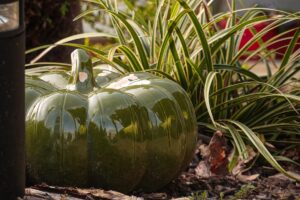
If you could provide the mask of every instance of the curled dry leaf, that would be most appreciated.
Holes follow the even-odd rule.
[[[209,150],[209,146],[204,144],[202,144],[199,146],[200,154],[203,158],[205,158],[209,157],[210,151]]]
[[[209,168],[209,166],[207,162],[208,161],[201,161],[195,169],[195,171],[196,175],[203,178],[207,178],[212,176],[212,174]]]
[[[247,159],[243,159],[241,156],[238,158],[238,162],[236,166],[233,169],[231,173],[235,176],[244,172],[245,172],[245,170],[246,164],[253,160],[257,154],[252,147],[248,146],[247,147],[248,157]]]
[[[227,142],[223,133],[219,131],[217,131],[213,136],[210,142],[209,147],[209,152],[208,162],[210,166],[210,170],[213,174],[220,175],[226,175],[228,172],[227,166],[229,161],[228,160],[229,153],[228,149]]]
[[[239,157],[237,165],[234,167],[231,173],[240,181],[246,183],[250,181],[252,181],[258,178],[259,176],[259,174],[247,175],[242,174],[246,171],[248,171],[244,168],[246,168],[246,164],[253,160],[257,154],[252,147],[248,146],[247,147],[248,157],[247,159],[243,159],[241,156]]]
[[[238,180],[244,183],[249,183],[247,182],[252,181],[258,178],[259,176],[259,174],[248,175],[244,175],[241,173],[239,173],[236,177]]]
[[[208,146],[206,145],[200,145],[199,149],[200,149],[201,156],[202,156],[204,160],[199,163],[195,170],[196,174],[201,177],[209,177],[213,175],[224,175],[228,174],[228,168],[227,170],[229,152],[228,149],[227,142],[225,138],[223,133],[219,131],[217,131],[212,138]]]

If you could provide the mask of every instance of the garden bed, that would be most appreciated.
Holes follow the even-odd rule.
[[[210,173],[206,176],[203,172],[203,170],[199,170],[201,163],[206,160],[216,159],[216,155],[210,155],[210,158],[201,156],[205,153],[203,149],[222,144],[227,146],[227,142],[220,143],[222,139],[212,144],[217,139],[221,139],[214,136],[209,145],[204,141],[211,138],[203,138],[203,142],[198,142],[198,149],[195,154],[194,159],[189,168],[184,172],[175,180],[160,190],[154,193],[134,192],[128,195],[123,194],[116,191],[108,191],[94,188],[86,189],[67,187],[63,187],[49,186],[45,184],[37,185],[27,188],[24,200],[80,200],[84,199],[93,200],[103,199],[107,200],[122,199],[147,199],[152,200],[175,199],[181,200],[188,199],[246,199],[279,199],[298,200],[300,197],[300,184],[293,180],[286,177],[275,170],[271,167],[265,164],[260,164],[259,166],[255,166],[243,173],[243,177],[239,177],[223,171],[221,175],[217,175]],[[300,150],[296,148],[285,151],[284,155],[297,162],[300,162]],[[291,172],[299,173],[300,171],[295,164],[288,164],[284,167]],[[219,149],[223,149],[219,145]]]
[[[127,75],[146,71],[177,82],[188,94],[194,107],[199,128],[204,135],[199,135],[199,142],[194,158],[188,169],[168,185],[154,193],[133,192],[127,195],[114,191],[108,191],[98,188],[87,189],[51,186],[44,184],[36,185],[26,189],[25,200],[60,199],[190,199],[300,199],[300,184],[293,180],[300,180],[299,173],[300,151],[299,147],[300,117],[300,92],[299,88],[300,54],[299,43],[300,32],[297,28],[300,22],[299,16],[285,11],[276,11],[269,8],[250,8],[240,13],[234,1],[229,5],[230,11],[214,16],[209,4],[178,0],[168,4],[164,1],[151,7],[135,8],[129,1],[128,10],[119,12],[119,3],[91,1],[91,8],[100,8],[99,13],[105,11],[103,15],[111,19],[112,23],[107,24],[118,34],[96,33],[87,33],[69,37],[55,44],[84,49],[92,57],[93,65],[105,64]],[[51,46],[40,54],[28,67],[45,66],[54,64],[41,62],[38,60],[55,46]],[[130,179],[135,180],[127,170],[125,181],[126,186],[131,186]],[[165,174],[178,174],[173,165],[169,165]],[[79,17],[87,17],[94,10],[82,13]],[[134,166],[133,175],[141,169],[138,164]],[[54,63],[65,70],[67,63]],[[174,128],[176,124],[165,119],[165,123]],[[190,154],[193,155],[195,137],[193,137]],[[55,180],[64,179],[55,171]],[[73,42],[84,38],[84,45]],[[70,177],[77,180],[78,173],[73,173]],[[152,184],[146,181],[149,186],[157,185],[163,181]],[[40,164],[44,158],[40,157],[36,163]],[[118,183],[122,179],[117,174],[116,179]],[[97,16],[92,15],[92,23]],[[179,160],[182,156],[178,156],[175,161]],[[121,153],[120,160],[125,156]],[[109,176],[108,181],[114,178]],[[101,183],[105,182],[100,177]],[[172,151],[171,156],[176,155]],[[163,159],[157,159],[159,163]],[[68,185],[79,185],[72,183]]]
[[[258,180],[247,183],[240,182],[231,176],[223,177],[200,178],[191,173],[183,173],[181,176],[159,192],[155,193],[128,195],[113,191],[106,191],[99,189],[86,189],[66,188],[52,187],[45,185],[41,185],[26,189],[26,195],[24,200],[60,200],[64,199],[72,200],[87,199],[91,200],[98,199],[105,199],[109,200],[116,199],[147,199],[151,200],[170,199],[176,199],[181,200],[194,198],[195,199],[250,199],[283,199],[296,200],[300,198],[300,184],[280,176],[263,177],[258,179]]]

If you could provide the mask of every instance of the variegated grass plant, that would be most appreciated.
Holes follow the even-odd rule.
[[[54,47],[62,45],[85,49],[93,54],[95,63],[106,63],[123,73],[138,71],[146,71],[166,77],[179,83],[188,93],[195,107],[199,126],[202,133],[210,134],[219,129],[232,139],[236,155],[246,160],[248,156],[247,145],[252,145],[274,168],[288,176],[297,179],[297,178],[282,168],[278,161],[292,161],[287,158],[280,156],[280,150],[271,154],[269,149],[278,146],[286,149],[300,144],[300,89],[291,85],[299,80],[294,77],[300,68],[300,50],[294,51],[300,34],[299,28],[292,38],[282,38],[291,30],[287,30],[267,41],[262,41],[262,36],[282,25],[300,19],[299,13],[291,13],[279,10],[257,7],[239,10],[235,9],[235,1],[231,1],[231,8],[228,12],[212,15],[211,8],[212,1],[186,0],[157,0],[153,20],[147,20],[146,13],[135,12],[134,7],[129,13],[118,9],[117,1],[105,0],[86,0],[111,17],[112,28],[116,30],[114,34],[102,33],[88,33],[72,36],[59,41],[53,45],[39,47],[26,52],[28,53],[39,50],[46,49],[29,66],[49,65],[50,63],[37,63],[39,59]],[[71,42],[78,39],[91,37],[103,37],[112,39],[114,43],[106,50],[96,48],[90,45],[82,45]],[[270,70],[270,65],[275,65],[274,56],[276,49],[270,50],[268,47],[281,40],[291,39],[275,73]],[[258,76],[250,70],[257,64],[249,66],[248,61],[255,57],[259,57],[258,63],[263,63],[269,73],[265,76]],[[246,28],[255,34],[243,47],[239,49],[242,38]],[[267,26],[257,33],[253,27],[253,25],[264,22],[269,22]],[[259,48],[251,53],[247,51],[254,43],[260,43]],[[218,23],[224,19],[228,21],[225,29],[220,29]],[[82,13],[77,19],[95,12],[94,8]],[[63,68],[68,68],[69,64],[52,63]],[[268,12],[275,12],[278,14],[271,17],[266,14]],[[231,166],[235,165],[237,160],[233,159]],[[246,59],[240,59],[246,55]]]

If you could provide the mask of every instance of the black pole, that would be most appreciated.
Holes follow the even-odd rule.
[[[23,0],[18,1],[14,0],[0,0],[0,91],[1,95],[0,102],[0,200],[14,200],[24,195],[25,179],[24,142],[24,81],[24,53],[25,49],[24,28],[24,4]],[[11,11],[7,13],[7,8],[12,8],[15,4],[14,12],[19,12],[19,16]],[[12,21],[17,17],[19,21],[16,26]],[[7,15],[9,13],[14,16],[11,22]]]

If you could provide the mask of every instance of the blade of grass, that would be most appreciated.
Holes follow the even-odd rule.
[[[177,2],[179,2],[182,7],[188,11],[187,13],[189,16],[191,20],[199,38],[203,47],[203,49],[205,56],[206,65],[208,72],[213,71],[213,64],[212,64],[210,48],[204,32],[201,25],[198,20],[196,15],[195,14],[191,9],[187,3],[183,0],[177,0]]]
[[[204,87],[204,98],[206,107],[211,120],[215,127],[217,127],[216,123],[214,119],[214,117],[212,113],[210,102],[210,90],[212,86],[213,81],[215,77],[216,75],[217,77],[218,72],[210,72],[207,77],[206,80]]]
[[[249,138],[252,143],[256,148],[271,165],[280,172],[293,179],[300,181],[300,179],[294,176],[288,172],[283,169],[282,167],[275,159],[267,149],[261,141],[253,131],[243,124],[239,122],[230,120],[225,120],[228,122],[236,126]]]
[[[248,154],[245,143],[244,142],[240,134],[235,127],[229,124],[226,124],[226,126],[231,134],[232,137],[234,141],[235,145],[237,148],[239,155],[242,156],[243,159],[246,160],[248,159]]]
[[[136,50],[137,50],[140,57],[141,62],[145,69],[149,69],[149,65],[145,51],[145,49],[143,45],[141,40],[134,29],[126,19],[125,17],[119,14],[109,10],[107,12],[109,13],[122,22],[126,28],[129,32],[136,46]]]
[[[28,54],[36,51],[39,50],[46,48],[46,49],[42,52],[35,58],[30,62],[33,63],[34,63],[41,59],[44,56],[54,48],[59,45],[62,44],[76,40],[87,38],[100,37],[112,38],[116,38],[116,36],[114,35],[109,34],[105,33],[82,33],[84,34],[79,34],[64,38],[65,39],[60,40],[57,42],[49,46],[45,45],[42,47],[37,48],[26,51],[26,54]]]

